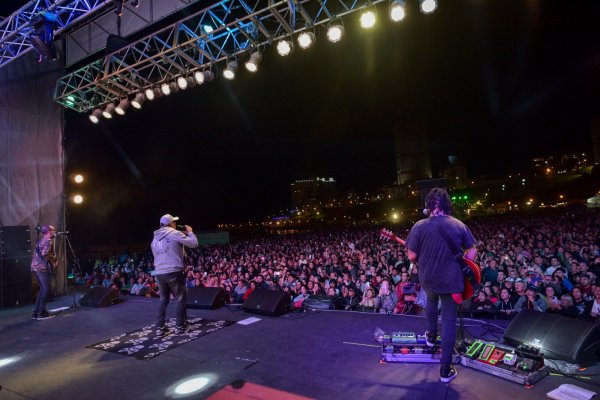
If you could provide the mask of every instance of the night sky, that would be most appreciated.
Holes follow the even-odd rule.
[[[526,169],[527,160],[534,156],[591,150],[589,121],[600,115],[600,1],[527,1],[443,0],[433,15],[420,14],[416,0],[407,0],[407,18],[397,25],[388,20],[386,3],[378,6],[378,24],[369,32],[358,27],[358,14],[344,20],[346,34],[339,44],[328,43],[324,29],[317,29],[317,42],[308,50],[297,49],[289,57],[280,57],[273,46],[265,49],[258,74],[249,74],[241,64],[236,80],[229,82],[219,76],[214,82],[144,104],[144,108],[93,126],[85,115],[67,111],[65,130],[68,172],[83,172],[88,178],[84,188],[88,202],[78,209],[69,209],[68,224],[80,243],[144,242],[165,211],[178,215],[197,230],[210,229],[217,223],[261,218],[290,206],[290,182],[311,176],[334,177],[340,190],[366,191],[395,181],[393,125],[414,121],[428,125],[434,172],[454,153],[466,158],[469,176],[506,173]]]

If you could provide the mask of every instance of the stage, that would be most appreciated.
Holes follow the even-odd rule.
[[[257,317],[261,320],[247,325],[233,324],[167,351],[148,361],[86,347],[123,333],[137,330],[154,322],[158,300],[139,297],[125,297],[125,302],[105,308],[72,308],[59,313],[57,317],[41,321],[31,320],[31,306],[0,311],[0,399],[120,399],[209,398],[233,382],[240,380],[305,397],[319,399],[522,399],[544,399],[549,391],[564,383],[574,384],[599,392],[598,388],[563,377],[552,375],[545,377],[532,388],[527,389],[518,384],[458,365],[458,378],[449,384],[439,382],[439,364],[380,363],[381,347],[373,338],[376,327],[386,331],[424,331],[425,318],[417,316],[402,316],[334,311],[314,311],[286,314],[280,317],[255,316],[242,311],[240,307],[224,307],[217,310],[188,309],[188,317],[216,320],[240,321],[250,317]],[[203,391],[187,396],[174,394],[173,388],[188,378],[207,378],[208,384]],[[484,322],[469,320],[465,322],[469,332],[477,336],[498,334],[498,327],[480,327]],[[48,309],[69,306],[74,298],[67,295],[48,304]],[[598,375],[600,368],[596,365],[581,373]],[[174,317],[174,305],[170,304],[167,316]],[[506,326],[503,321],[489,321],[495,325]],[[600,383],[600,377],[593,377],[593,382]],[[219,398],[232,398],[229,394]]]

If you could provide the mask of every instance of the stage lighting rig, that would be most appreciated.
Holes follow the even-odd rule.
[[[223,76],[225,79],[232,80],[234,79],[237,71],[237,67],[238,67],[237,61],[233,60],[232,60],[228,62],[226,67],[223,71]]]
[[[115,104],[113,103],[108,103],[102,112],[102,115],[107,119],[111,119],[112,117],[113,112],[115,108]]]
[[[95,124],[98,124],[100,120],[100,118],[99,118],[102,114],[102,110],[98,108],[96,109],[94,109],[92,113],[89,116],[90,121]]]
[[[285,40],[280,40],[277,44],[277,46],[276,46],[278,54],[282,56],[286,56],[290,54],[293,50],[293,46],[292,42]]]
[[[309,31],[305,31],[305,32],[300,33],[297,39],[298,43],[299,46],[303,49],[308,49],[313,43],[315,39],[315,36],[313,32]]]
[[[422,13],[427,14],[433,13],[437,8],[438,4],[437,5],[437,0],[421,0],[420,3],[420,9]]]
[[[393,22],[398,22],[403,20],[404,19],[406,14],[405,9],[405,0],[393,0],[390,4],[390,17]]]
[[[246,69],[251,72],[257,72],[259,63],[262,59],[262,54],[258,51],[256,51],[251,54],[249,59],[245,64]]]
[[[341,20],[335,20],[330,23],[327,29],[327,37],[330,42],[335,43],[339,42],[342,38],[344,33],[344,28],[342,24]]]
[[[141,93],[137,93],[134,98],[131,102],[131,105],[136,109],[141,109],[142,107],[142,105],[145,100],[147,96],[140,92]],[[150,90],[152,92],[152,96],[154,96],[154,91]]]
[[[373,9],[371,8],[366,8],[362,13],[360,17],[360,24],[362,28],[367,29],[373,28],[376,22],[376,15]]]
[[[119,115],[125,115],[125,112],[126,110],[129,106],[129,100],[126,98],[122,98],[119,103],[115,108],[115,112]]]

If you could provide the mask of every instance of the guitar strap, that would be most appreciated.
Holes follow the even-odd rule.
[[[442,226],[438,224],[438,231],[452,252],[456,254],[454,258],[458,261],[462,271],[463,275],[470,281],[473,286],[478,285],[474,274],[470,267],[464,262],[463,257],[463,252],[449,236],[448,232],[444,230]]]

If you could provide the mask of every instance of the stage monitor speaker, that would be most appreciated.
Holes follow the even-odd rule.
[[[504,339],[507,343],[517,346],[523,344],[531,345],[539,348],[546,358],[563,360],[583,366],[591,365],[596,362],[596,353],[600,348],[600,328],[594,323],[562,316],[552,313],[547,313],[529,310],[523,310],[511,322],[505,332]]]
[[[290,302],[290,295],[285,292],[272,290],[258,289],[253,291],[242,306],[244,311],[250,313],[274,316],[280,316],[289,310]]]
[[[219,287],[194,287],[187,289],[187,297],[186,301],[189,308],[209,309],[216,309],[224,305],[227,301],[227,297],[223,288]]]
[[[101,287],[94,287],[79,300],[80,305],[90,307],[107,307],[117,303],[120,301],[119,296],[119,291],[116,289]]]

